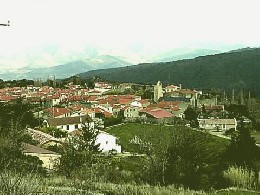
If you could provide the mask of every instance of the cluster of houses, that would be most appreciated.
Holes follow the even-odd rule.
[[[204,109],[212,114],[210,117],[200,115],[198,119],[200,129],[215,129],[225,131],[232,128],[236,129],[237,123],[236,119],[231,119],[218,117],[218,113],[224,112],[224,106],[220,105],[213,101],[209,104],[204,105],[198,98],[203,92],[189,89],[182,89],[181,85],[178,86],[170,85],[163,88],[162,84],[160,81],[153,87],[154,95],[153,99],[142,99],[140,96],[128,94],[122,95],[108,95],[113,88],[112,84],[101,82],[96,82],[94,89],[86,89],[79,85],[70,84],[64,89],[45,86],[41,87],[29,86],[23,88],[19,87],[0,89],[0,102],[8,102],[13,101],[19,98],[26,102],[35,105],[35,116],[43,119],[43,126],[48,127],[53,127],[67,132],[69,136],[73,136],[84,127],[91,129],[100,129],[96,142],[100,145],[100,150],[107,152],[113,150],[121,154],[121,147],[116,142],[116,137],[103,131],[104,127],[104,118],[119,117],[129,120],[137,119],[144,122],[150,119],[160,122],[170,122],[176,117],[183,118],[185,109],[190,106],[198,108],[202,108],[202,103]],[[49,162],[53,160],[55,154],[51,151],[49,157],[46,153],[48,151],[35,148],[35,146],[26,145],[25,149],[25,153],[30,154],[37,155],[35,151],[43,152],[38,157],[42,158],[47,168],[52,168]],[[57,143],[63,141],[41,132],[30,128],[31,135],[40,142],[42,146],[53,143]],[[127,89],[131,88],[131,84],[122,84],[123,88]]]

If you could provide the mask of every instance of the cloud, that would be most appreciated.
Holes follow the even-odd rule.
[[[260,14],[258,10],[260,2],[256,0],[247,1],[243,0],[237,0],[236,2],[229,0],[210,1],[206,0],[199,0],[195,1],[191,0],[178,1],[172,0],[144,0],[140,1],[134,0],[95,0],[97,1],[81,0],[74,1],[70,0],[38,0],[37,2],[33,0],[10,0],[0,4],[0,21],[11,20],[11,26],[7,28],[0,28],[0,56],[6,58],[4,63],[2,59],[0,66],[9,65],[13,67],[24,65],[24,62],[37,65],[42,64],[49,65],[74,58],[102,54],[118,55],[130,58],[136,61],[149,60],[149,56],[175,48],[192,47],[207,47],[211,49],[221,49],[212,47],[227,45],[234,45],[238,44],[250,46],[259,46],[260,42],[260,30],[257,25]],[[56,43],[58,52],[55,55],[49,46],[50,51],[40,49],[48,45],[55,45]],[[15,63],[10,58],[15,58],[20,55],[20,59]],[[30,58],[27,53],[31,51]],[[36,60],[37,56],[41,59]]]

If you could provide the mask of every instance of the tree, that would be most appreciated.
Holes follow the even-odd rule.
[[[99,131],[95,129],[90,128],[89,122],[88,125],[82,128],[82,135],[80,137],[80,143],[81,141],[79,148],[80,150],[87,151],[94,153],[98,153],[100,152],[99,147],[100,144],[96,144],[96,140],[99,133]]]
[[[168,160],[168,156],[166,155],[168,148],[170,144],[171,134],[172,136],[171,131],[163,130],[161,125],[158,125],[158,128],[152,130],[152,132],[150,131],[145,130],[145,129],[140,132],[140,137],[136,136],[131,142],[136,146],[137,146],[138,152],[146,155],[146,157],[142,163],[144,164],[143,177],[143,179],[147,182],[154,184],[158,184],[159,183],[165,185],[166,181],[165,182],[166,166]]]
[[[173,135],[171,144],[167,151],[168,160],[166,170],[166,178],[167,184],[180,184],[190,188],[197,189],[208,189],[212,187],[216,187],[221,184],[222,178],[221,173],[226,167],[223,161],[223,155],[226,147],[219,147],[219,144],[213,139],[211,135],[200,132],[192,131],[188,129],[176,129]]]
[[[63,130],[53,127],[43,127],[45,128],[41,128],[40,130],[46,133],[51,135],[56,138],[63,138],[67,136],[67,132]]]
[[[198,119],[197,121],[198,114],[190,105],[184,112],[185,119],[189,121],[192,128],[193,127],[198,127]]]
[[[229,147],[228,147],[226,152],[226,156],[230,163],[235,165],[244,167],[255,170],[255,163],[260,161],[260,149],[257,145],[256,147],[256,142],[254,138],[251,135],[249,129],[244,126],[242,122],[241,122],[239,128],[238,126],[238,131],[234,132],[231,136],[231,141]]]
[[[71,137],[67,138],[67,141],[63,144],[60,161],[59,165],[57,165],[58,171],[68,177],[70,177],[76,172],[81,168],[87,169],[92,167],[92,165],[98,162],[98,158],[96,154],[100,153],[99,147],[100,146],[96,144],[96,140],[98,133],[96,130],[87,127],[87,126],[82,128],[81,135],[77,137]]]
[[[37,126],[38,122],[36,118],[34,117],[29,104],[25,103],[24,103],[20,100],[15,101],[17,102],[9,103],[0,103],[0,111],[1,109],[0,116],[0,128],[3,127],[0,130],[0,134],[3,133],[11,133],[13,129],[14,130],[18,130],[16,132],[23,129],[27,126],[31,126],[32,127]]]
[[[88,89],[94,89],[95,86],[94,81],[89,79],[88,81],[87,79],[86,85]]]
[[[229,163],[238,167],[242,167],[249,170],[254,171],[255,175],[255,180],[256,185],[258,183],[260,167],[260,148],[256,145],[256,141],[255,140],[251,135],[249,129],[244,126],[242,121],[241,123],[240,121],[240,126],[238,127],[238,131],[234,132],[231,136],[231,141],[229,146],[227,149],[226,154],[226,158],[229,162]]]

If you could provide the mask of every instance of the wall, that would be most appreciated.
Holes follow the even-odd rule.
[[[55,163],[59,163],[59,158],[62,156],[58,154],[46,154],[30,153],[24,153],[25,155],[29,155],[38,157],[41,161],[42,159],[43,165],[41,165],[45,168],[49,169],[53,169],[55,164]]]

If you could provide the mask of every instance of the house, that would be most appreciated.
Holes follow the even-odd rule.
[[[139,113],[141,119],[145,122],[149,122],[154,123],[154,122],[158,123],[172,123],[173,119],[174,119],[174,115],[170,112],[160,108],[145,108],[147,109],[140,110]]]
[[[145,99],[141,99],[143,100],[136,100],[131,102],[130,104],[131,106],[144,108],[150,105],[150,104],[149,100]]]
[[[4,95],[2,96],[0,96],[0,102],[8,102],[13,101],[17,99],[18,98],[14,96]]]
[[[117,139],[116,137],[105,132],[101,131],[100,131],[98,135],[97,136],[96,142],[94,143],[99,144],[99,149],[103,152],[108,152],[113,150],[117,152],[117,153],[121,153],[121,146],[117,145],[116,141]]]
[[[165,91],[166,93],[179,90],[181,87],[180,86],[170,85],[165,87]]]
[[[199,128],[207,130],[214,130],[225,131],[233,128],[234,129],[236,130],[237,124],[237,122],[235,118],[233,119],[217,119],[213,118],[211,119],[198,119],[199,124]]]
[[[25,143],[23,144],[22,145],[22,150],[23,154],[27,155],[34,156],[38,157],[43,163],[42,165],[43,167],[51,170],[52,169],[53,169],[56,163],[59,163],[59,159],[61,156],[61,155],[55,152],[49,150]]]
[[[75,130],[83,128],[84,126],[88,126],[89,128],[94,129],[94,123],[88,115],[83,115],[85,116],[68,117],[60,118],[51,118],[43,121],[43,125],[46,127],[53,127],[70,132],[74,131]]]
[[[67,117],[71,116],[72,112],[72,111],[66,108],[63,108],[54,107],[50,108],[43,110],[43,117],[46,118],[52,117],[55,118],[60,118]]]
[[[151,110],[147,109],[149,110],[146,109],[140,110],[140,114],[144,117],[144,116],[148,118],[153,118],[157,119],[170,118],[175,116],[171,113],[165,110],[158,108],[156,108]]]
[[[35,130],[36,129],[27,128],[27,132],[32,136],[33,140],[36,140],[41,146],[46,145],[57,145],[61,144],[60,140],[48,134],[41,131]]]
[[[127,106],[122,109],[124,117],[127,118],[135,118],[139,117],[139,111],[140,107],[128,106]]]
[[[108,151],[113,151],[113,150],[117,152],[117,153],[121,153],[121,146],[117,145],[116,140],[118,139],[115,136],[111,135],[108,133],[103,131],[99,131],[96,138],[95,143],[95,145],[99,145],[99,150],[105,153],[110,152]],[[69,133],[69,135],[73,137],[77,137],[82,135],[82,131],[80,130],[76,130]]]

